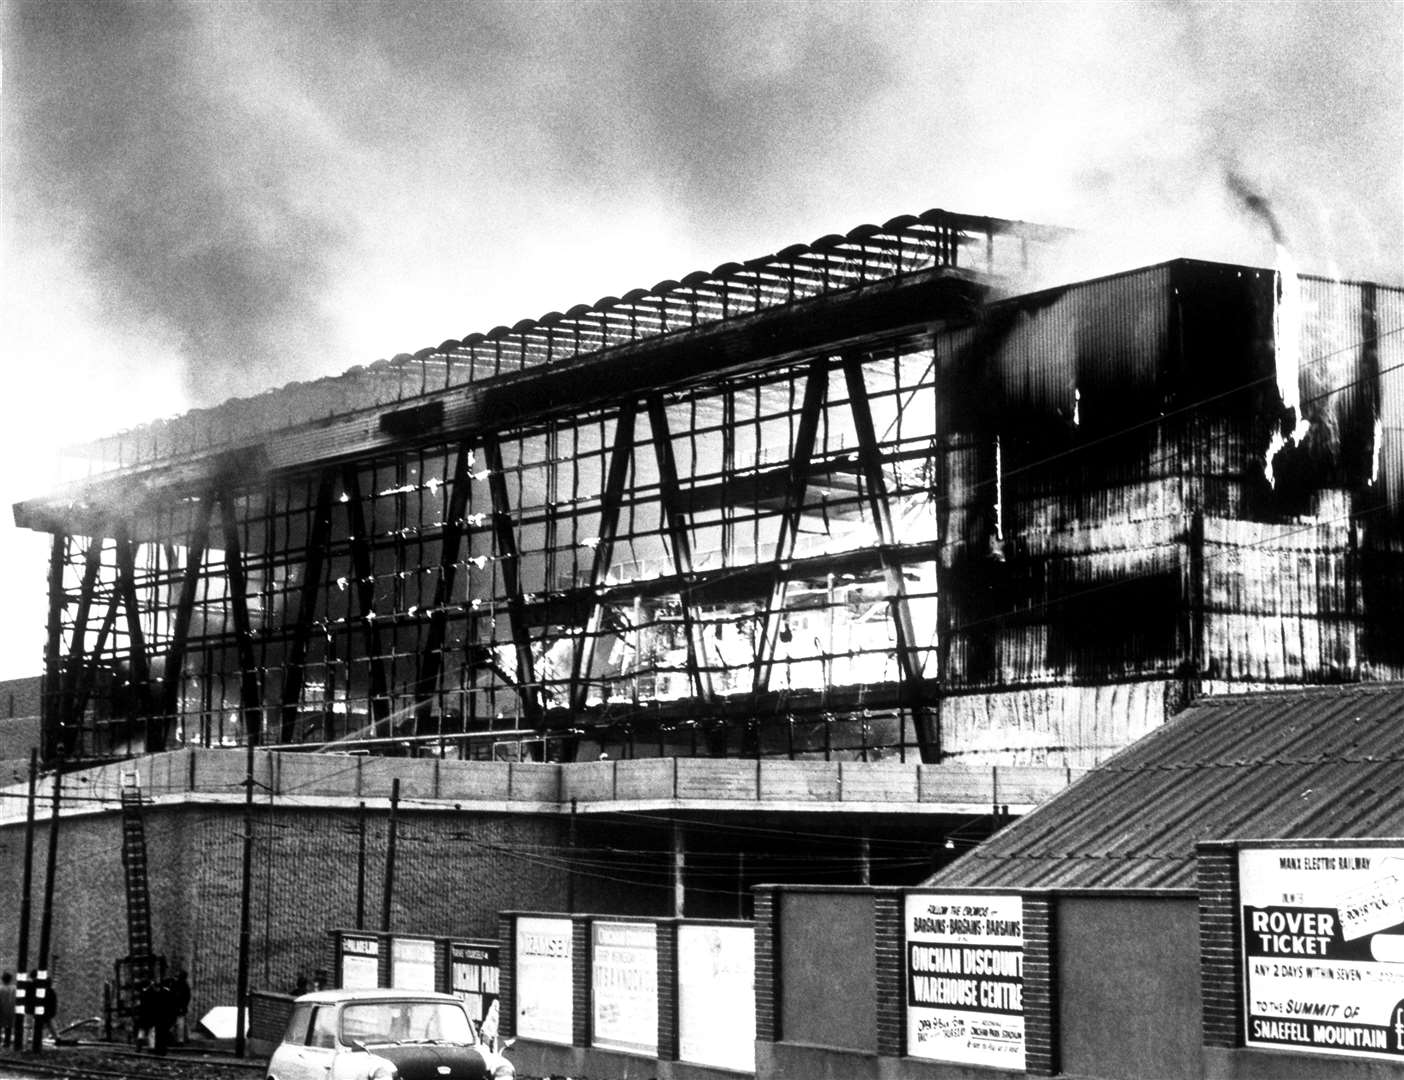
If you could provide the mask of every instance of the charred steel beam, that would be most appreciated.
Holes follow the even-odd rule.
[[[868,499],[879,539],[879,551],[888,585],[889,603],[896,636],[896,651],[901,681],[909,694],[908,706],[912,709],[922,761],[939,762],[941,758],[940,735],[937,718],[927,704],[924,693],[924,679],[916,658],[915,634],[906,593],[903,562],[895,550],[897,540],[887,493],[882,460],[871,412],[861,359],[857,354],[846,354],[842,362],[853,418],[860,462],[867,486]]]
[[[500,443],[495,434],[485,434],[482,442],[493,510],[492,515],[493,531],[508,609],[509,622],[517,658],[517,689],[528,726],[540,728],[544,710],[536,677],[529,628],[524,613],[524,600],[521,588],[519,556],[512,521],[511,504],[508,495]]]
[[[131,720],[147,719],[146,750],[149,754],[165,750],[164,725],[151,716],[153,703],[151,693],[149,664],[135,583],[135,543],[131,538],[128,523],[122,522],[115,529],[116,595],[125,611],[128,636],[128,656],[130,680],[129,715]]]
[[[49,609],[41,702],[41,727],[44,757],[49,761],[69,752],[64,737],[67,728],[65,680],[61,667],[63,610],[65,605],[64,574],[69,537],[61,533],[53,536],[48,579]],[[12,1022],[6,1017],[3,1022],[7,1024]]]
[[[601,594],[612,558],[618,523],[629,468],[633,454],[637,404],[635,400],[629,399],[622,403],[616,423],[616,430],[601,500],[599,535],[593,557],[589,587],[593,595],[584,632],[574,651],[570,688],[571,708],[576,711],[584,709],[588,695],[588,681],[605,608]]]
[[[219,498],[225,548],[225,564],[231,603],[240,669],[240,694],[245,738],[250,744],[261,735],[263,725],[262,708],[262,694],[247,601],[247,580],[240,545],[233,495],[227,489]]]
[[[820,418],[823,410],[828,380],[828,365],[826,359],[816,358],[809,366],[794,447],[790,457],[787,486],[777,542],[769,598],[756,644],[753,691],[759,693],[767,691],[774,662],[774,649],[785,607],[787,584],[787,563],[792,557],[800,519],[807,495],[809,474]]]
[[[447,608],[454,594],[460,549],[465,532],[470,490],[469,460],[470,452],[467,444],[458,448],[449,495],[449,504],[441,540],[440,570],[436,587],[427,639],[418,661],[416,701],[416,733],[435,692],[442,665],[442,653],[448,622]]]
[[[319,480],[310,535],[307,542],[307,554],[296,620],[287,658],[282,696],[279,741],[285,744],[296,741],[297,718],[305,683],[305,665],[318,598],[321,593],[326,551],[330,543],[332,511],[332,498],[335,475],[334,470],[325,470]]]
[[[167,655],[160,707],[162,723],[169,723],[176,714],[191,623],[208,537],[211,509],[216,493],[212,492],[199,504],[183,571],[181,592],[177,603],[170,647]]]
[[[378,724],[389,716],[390,706],[378,625],[376,621],[374,567],[357,467],[349,462],[341,469],[345,489],[349,537],[370,680],[370,704],[372,720]]]
[[[77,741],[83,713],[76,711],[79,690],[86,670],[85,652],[87,628],[99,573],[105,538],[99,535],[90,539],[85,554],[85,564],[78,595],[78,604],[71,633],[69,656],[60,659],[61,695],[55,720],[62,730],[67,724],[73,727],[65,733],[66,743]]]
[[[698,698],[710,702],[712,698],[711,678],[702,665],[705,654],[705,644],[695,612],[695,599],[691,590],[693,571],[688,518],[682,507],[679,479],[667,415],[661,394],[652,394],[646,399],[659,474],[660,496],[675,570],[684,586],[678,591],[687,645],[686,662],[690,682]]]
[[[92,686],[96,680],[106,642],[115,625],[120,599],[118,592],[114,590],[111,595],[106,613],[96,638],[89,660],[76,671],[71,714],[74,724],[80,724],[85,713]]]

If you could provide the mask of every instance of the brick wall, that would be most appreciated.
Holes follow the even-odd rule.
[[[1242,1008],[1238,967],[1240,951],[1238,907],[1237,852],[1233,846],[1224,844],[1201,844],[1198,849],[1197,873],[1204,1045],[1228,1049],[1241,1046],[1243,1041]]]
[[[767,888],[756,889],[754,904],[755,977],[756,995],[756,1038],[758,1042],[778,1042],[780,1037],[778,1020],[781,988],[778,984],[776,957],[778,943],[776,939],[776,907],[774,890]]]
[[[558,820],[548,816],[414,812],[401,808],[391,928],[400,932],[469,937],[495,937],[499,909],[564,906],[564,877],[535,857],[541,849],[563,843]],[[250,986],[285,993],[300,975],[329,970],[327,929],[356,926],[356,811],[282,806],[257,810],[253,834]],[[243,806],[189,805],[148,809],[145,817],[155,951],[191,973],[193,1020],[216,1005],[235,1001],[242,871]],[[103,985],[112,978],[112,963],[127,953],[126,910],[120,855],[120,816],[113,813],[61,820],[51,952],[62,1021],[101,1014]],[[0,829],[0,880],[0,968],[13,969],[18,927],[24,828],[22,823]],[[367,926],[378,929],[384,872],[385,815],[373,816],[367,832]],[[47,822],[41,822],[36,837],[30,956],[35,959],[42,901]]]
[[[1023,1002],[1025,1030],[1026,1071],[1033,1075],[1054,1076],[1060,1072],[1056,956],[1056,927],[1052,897],[1026,895],[1023,899],[1024,960],[1023,969]]]
[[[904,927],[903,897],[899,894],[878,892],[874,896],[874,936],[877,1009],[877,1052],[882,1056],[900,1057],[905,1055],[905,1022]]]
[[[589,1008],[592,967],[590,922],[577,918],[572,925],[572,1040],[574,1045],[583,1047],[591,1045],[592,1019]]]
[[[656,925],[657,961],[658,1013],[657,1055],[660,1060],[677,1061],[679,1052],[678,1021],[677,951],[678,926],[677,922],[664,922]]]

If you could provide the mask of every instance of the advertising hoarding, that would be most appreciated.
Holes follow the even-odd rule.
[[[592,1044],[597,1047],[653,1055],[657,1054],[658,1012],[656,928],[652,923],[595,921],[592,925]]]
[[[1343,1056],[1400,1060],[1404,1055],[1404,847],[1298,847],[1244,848],[1238,852],[1246,1045],[1281,1049],[1287,1047]]]
[[[904,907],[904,951],[906,966],[907,1054],[913,1057],[1018,1070],[1026,1067],[1023,1007],[1023,946],[1022,899],[1018,896],[923,892],[907,894]]]
[[[678,926],[678,1012],[679,1058],[684,1061],[744,1072],[755,1072],[754,932],[750,926],[684,925]]]
[[[489,1008],[499,998],[499,949],[495,946],[461,942],[449,942],[450,992],[464,1001],[473,1020],[480,1023],[486,1016]]]
[[[379,987],[378,959],[379,955],[379,943],[377,938],[348,935],[341,935],[340,956],[340,987],[350,989],[369,989]]]
[[[395,988],[436,991],[435,946],[433,939],[391,938],[390,948],[391,964],[391,986]]]
[[[520,917],[516,920],[515,939],[515,969],[516,981],[515,1029],[518,1037],[568,1045],[572,1043],[573,992],[572,975],[572,924],[569,918]]]

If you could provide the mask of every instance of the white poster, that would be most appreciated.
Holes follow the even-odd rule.
[[[679,1056],[682,1061],[745,1072],[755,1072],[754,934],[752,927],[680,924],[678,928],[678,998]]]
[[[370,989],[379,987],[378,959],[379,945],[377,938],[344,936],[341,940],[341,987],[348,989]]]
[[[391,986],[395,988],[436,991],[435,946],[433,939],[392,938],[391,943]]]
[[[592,1044],[598,1047],[652,1055],[657,1054],[658,1008],[656,931],[653,923],[597,922],[592,923],[592,991],[593,1013]]]
[[[1404,848],[1295,847],[1240,850],[1239,861],[1246,1046],[1289,1047],[1339,1055],[1399,1060],[1404,1056]]]
[[[904,917],[907,1000],[907,1054],[912,1057],[1021,1070],[1025,1068],[1025,1038],[1022,1000],[1023,952],[1022,899],[1018,896],[944,893],[915,893],[906,895]]]
[[[515,1029],[518,1037],[570,1045],[573,1037],[572,926],[569,918],[523,917],[517,919],[515,939],[516,1005]]]

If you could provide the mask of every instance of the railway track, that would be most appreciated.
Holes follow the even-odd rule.
[[[178,1054],[159,1056],[108,1046],[95,1046],[48,1048],[40,1054],[7,1054],[0,1057],[0,1076],[53,1076],[82,1080],[251,1080],[262,1077],[264,1066],[260,1061],[227,1060]]]

